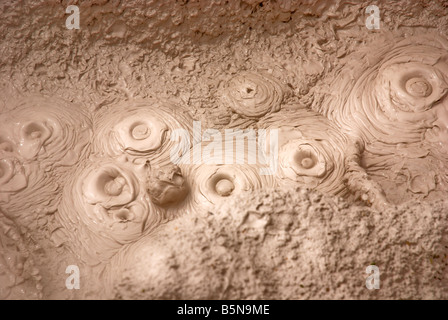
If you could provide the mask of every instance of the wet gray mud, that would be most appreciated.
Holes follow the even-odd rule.
[[[377,1],[380,17],[379,30],[367,25],[366,3],[337,1],[100,1],[28,1],[20,6],[11,1],[0,2],[0,51],[0,299],[448,299],[447,191],[448,187],[448,10],[447,1]],[[366,289],[367,267],[375,264],[381,273],[380,290]],[[68,5],[79,6],[80,29],[69,29],[66,25]]]

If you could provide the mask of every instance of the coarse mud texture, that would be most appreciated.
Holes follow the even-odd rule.
[[[150,1],[91,0],[0,0],[0,159],[0,299],[447,299],[448,92],[448,1],[374,1],[380,13],[379,30],[367,27],[367,2],[336,0],[183,0]],[[367,267],[374,265],[380,270],[380,289],[366,289]],[[80,29],[70,29],[65,25],[70,4],[79,7]],[[80,286],[75,288],[70,281],[73,270],[79,270]]]
[[[242,195],[210,211],[207,216],[185,216],[168,225],[146,241],[136,244],[123,255],[118,255],[109,268],[115,283],[112,297],[123,299],[135,298],[148,299],[389,299],[442,299],[448,297],[447,257],[448,250],[447,227],[445,223],[447,200],[441,200],[428,204],[410,203],[380,212],[363,207],[351,206],[340,199],[328,197],[316,192],[299,189],[288,191],[260,192]],[[365,290],[366,266],[374,264],[384,271],[381,275],[380,290]],[[139,257],[131,264],[127,263],[132,256]]]

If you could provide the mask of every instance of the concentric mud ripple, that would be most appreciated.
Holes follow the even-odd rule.
[[[82,112],[79,107],[58,99],[39,96],[29,96],[19,101],[14,109],[2,115],[0,135],[0,201],[3,211],[11,218],[24,217],[36,211],[51,212],[58,200],[60,188],[72,167],[88,155],[88,148],[92,132],[91,122],[87,115]],[[37,208],[41,205],[45,207]]]
[[[243,72],[231,79],[226,85],[222,94],[223,102],[235,112],[244,118],[253,119],[257,119],[269,113],[278,112],[281,108],[281,104],[285,95],[285,90],[278,80],[269,75],[250,72]]]
[[[400,42],[394,46],[385,46],[367,54],[369,61],[375,62],[367,68],[364,64],[346,66],[339,71],[331,85],[331,91],[338,94],[326,96],[322,103],[318,99],[314,107],[343,128],[343,130],[363,139],[367,143],[377,141],[388,144],[420,142],[424,137],[426,132],[436,126],[446,133],[448,124],[446,98],[448,91],[448,42],[441,38],[437,39],[426,37],[414,37]]]
[[[16,151],[19,157],[27,161],[37,160],[43,166],[58,167],[75,165],[90,139],[91,131],[91,123],[87,116],[76,106],[59,99],[53,98],[46,98],[39,96],[30,96],[18,102],[17,107],[2,118],[3,135],[1,138],[2,151]]]
[[[190,186],[191,193],[187,203],[187,210],[192,210],[200,213],[217,204],[227,200],[235,195],[259,189],[267,189],[275,187],[276,183],[273,175],[263,174],[268,168],[268,164],[262,163],[258,160],[256,150],[246,148],[243,163],[241,164],[236,163],[236,157],[232,159],[232,164],[225,164],[224,161],[216,161],[211,159],[202,157],[201,163],[194,164],[193,162],[185,161],[192,164],[178,164]],[[190,157],[194,160],[195,154],[201,153],[201,148],[191,149]],[[202,144],[203,151],[207,144]],[[253,159],[253,163],[248,160]],[[201,159],[200,154],[198,159]]]
[[[133,159],[141,159],[148,160],[152,166],[162,166],[170,163],[170,151],[177,142],[172,140],[171,133],[175,130],[185,130],[190,133],[193,120],[179,107],[163,101],[149,100],[147,101],[123,103],[100,111],[95,121],[95,137],[93,145],[93,151],[100,155],[111,157],[126,155]]]
[[[165,210],[152,203],[146,191],[148,174],[148,169],[146,165],[135,165],[128,161],[116,161],[112,159],[96,159],[82,164],[67,184],[63,194],[63,199],[58,209],[57,217],[64,228],[70,248],[89,264],[94,264],[101,261],[106,261],[112,256],[124,245],[135,241],[155,228],[161,223],[169,219],[169,213]]]
[[[347,193],[343,180],[345,173],[345,157],[346,147],[349,142],[333,125],[320,115],[303,109],[292,112],[283,112],[271,115],[262,121],[259,126],[269,130],[278,129],[279,135],[279,165],[276,176],[282,184],[291,184],[330,193],[337,195],[342,195]]]
[[[11,155],[4,154],[0,160],[0,192],[6,194],[18,192],[26,187],[28,182],[25,173],[22,163],[16,158]]]
[[[395,44],[391,44],[365,54],[367,59],[374,62],[367,68],[363,65],[349,65],[340,70],[331,86],[331,91],[339,94],[332,96],[327,94],[321,102],[318,98],[314,107],[336,123],[346,132],[353,136],[361,138],[365,143],[364,165],[368,173],[386,189],[390,199],[398,203],[415,197],[424,198],[434,191],[448,190],[448,178],[445,173],[448,154],[448,42],[440,37],[421,36],[407,39]]]
[[[293,187],[299,186],[334,195],[345,196],[353,194],[365,201],[380,206],[385,202],[384,196],[380,187],[369,179],[360,164],[360,157],[362,150],[362,146],[342,133],[335,125],[322,116],[314,112],[303,109],[297,109],[293,111],[274,113],[259,123],[260,127],[270,130],[277,129],[279,137],[279,163],[276,177],[281,185]]]

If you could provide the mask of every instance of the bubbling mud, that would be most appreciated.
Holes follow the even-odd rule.
[[[244,72],[237,75],[227,83],[222,94],[224,105],[230,107],[232,111],[244,118],[255,120],[267,114],[279,111],[286,94],[284,87],[279,81],[270,75],[250,72]]]
[[[247,163],[249,158],[256,159],[257,155],[256,150],[250,149],[246,146],[244,150],[246,163],[238,164],[225,164],[224,161],[215,163],[203,159],[203,163],[188,165],[181,162],[191,163],[192,161],[181,161],[180,167],[190,185],[191,192],[191,196],[187,202],[190,211],[203,213],[215,205],[223,202],[236,195],[249,191],[257,190],[265,188],[274,188],[276,184],[275,178],[271,175],[266,175],[260,174],[261,170],[267,168],[267,165],[257,161],[253,164]],[[193,148],[188,155],[191,159],[195,159],[195,153],[201,152],[201,148]],[[203,146],[208,145],[203,142]],[[197,156],[200,160],[201,155]]]
[[[315,109],[325,115],[353,136],[360,137],[367,143],[377,141],[387,144],[409,143],[420,142],[424,137],[427,130],[433,128],[437,122],[446,121],[446,106],[443,100],[448,92],[448,43],[442,38],[413,37],[402,41],[393,46],[387,45],[368,54],[369,61],[377,61],[366,69],[364,65],[356,64],[345,66],[339,70],[331,87],[336,94],[326,94],[323,102],[316,100]],[[446,130],[447,123],[443,124],[442,130]],[[352,76],[355,80],[353,84]]]
[[[343,134],[335,125],[319,114],[305,109],[293,108],[294,111],[275,113],[259,122],[259,126],[268,129],[279,128],[279,166],[276,176],[280,185],[293,188],[298,186],[334,195],[342,196],[355,195],[365,201],[380,206],[385,204],[385,199],[381,188],[369,179],[360,164],[360,157],[362,150],[358,143]]]
[[[440,196],[439,192],[444,192],[448,190],[446,170],[448,121],[448,43],[443,38],[419,36],[406,39],[394,45],[388,45],[376,51],[373,58],[370,54],[369,59],[376,62],[367,68],[361,65],[347,66],[338,71],[337,80],[330,85],[335,95],[326,95],[322,102],[318,98],[314,108],[341,127],[343,131],[365,143],[365,152],[363,156],[363,165],[375,180],[379,182],[389,195],[389,200],[398,203],[412,198],[411,194],[421,197],[427,197],[432,191],[436,191],[435,198]],[[355,78],[355,82],[351,79],[350,74]]]
[[[142,159],[150,162],[151,166],[162,166],[171,164],[169,154],[175,143],[170,138],[173,130],[182,129],[191,132],[192,119],[186,112],[182,112],[181,108],[171,103],[153,100],[146,101],[127,103],[100,110],[95,120],[95,136],[92,148],[94,152],[102,156],[111,157],[117,157],[122,155],[126,155],[133,159]]]
[[[303,109],[299,109],[291,112],[276,113],[262,120],[258,125],[263,128],[270,129],[279,128],[279,168],[277,172],[278,179],[284,184],[303,186],[310,189],[316,189],[336,195],[342,195],[348,193],[343,181],[345,170],[345,157],[346,147],[349,142],[330,122],[318,114]]]
[[[27,297],[234,299],[322,297],[432,297],[446,296],[446,228],[443,199],[448,191],[448,42],[439,35],[420,35],[397,41],[395,37],[420,33],[425,24],[415,29],[391,24],[423,19],[406,14],[381,14],[381,30],[364,29],[363,5],[317,1],[242,1],[205,4],[200,1],[139,3],[125,2],[81,5],[81,30],[65,30],[62,23],[63,3],[46,8],[35,1],[23,8],[0,4],[2,31],[8,30],[0,65],[0,111],[0,299]],[[367,291],[358,274],[374,261],[387,274],[380,290]],[[66,266],[80,267],[81,290],[68,290]],[[29,11],[33,29],[11,23],[21,10]],[[441,29],[448,21],[434,17],[434,25]],[[441,8],[425,1],[425,11]],[[24,97],[14,90],[40,93]],[[65,96],[69,102],[39,95]],[[48,11],[51,23],[37,16]],[[393,41],[378,46],[378,39],[388,38]],[[390,206],[408,200],[418,200],[402,206]],[[203,134],[201,120],[209,127]]]
[[[151,201],[157,205],[164,207],[181,203],[185,198],[189,191],[188,186],[179,167],[174,165],[161,168],[157,167],[153,169],[148,178],[147,182],[148,186],[147,188]]]
[[[88,155],[88,149],[92,132],[92,125],[89,117],[76,106],[59,99],[39,96],[29,96],[17,101],[13,109],[3,115],[1,119],[0,146],[0,204],[2,209],[7,216],[15,218],[31,219],[39,211],[47,212],[53,210],[60,196],[60,186],[68,175],[72,167],[79,161]],[[32,215],[27,218],[23,215]]]
[[[169,221],[171,213],[159,206],[167,202],[153,203],[146,190],[152,186],[146,182],[160,183],[159,177],[153,177],[155,181],[147,179],[148,166],[144,165],[136,165],[128,161],[121,159],[116,160],[99,158],[94,160],[89,160],[79,166],[77,171],[64,190],[63,198],[56,217],[65,228],[71,249],[80,256],[82,260],[90,264],[94,264],[101,261],[106,261],[116,253],[122,246],[136,241],[143,236],[148,234],[163,222]],[[170,197],[171,203],[180,198]]]

